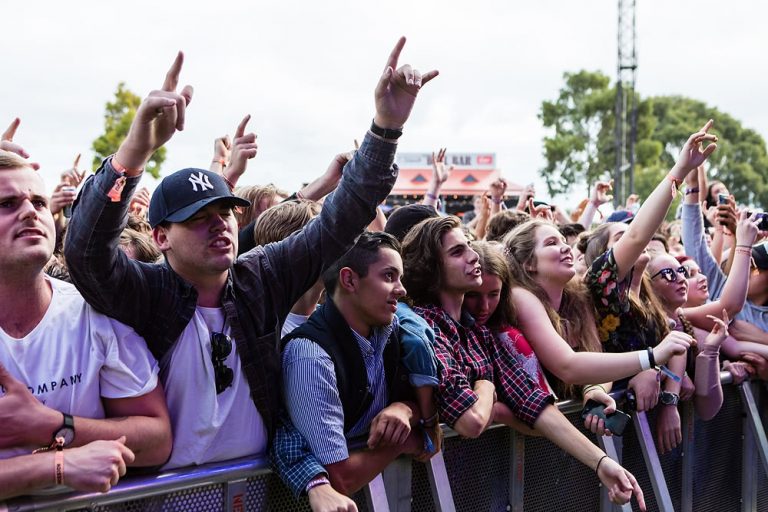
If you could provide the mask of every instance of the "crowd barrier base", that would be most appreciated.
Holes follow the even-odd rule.
[[[476,440],[461,439],[448,429],[443,451],[426,465],[401,457],[354,498],[361,512],[406,511],[424,512],[529,511],[600,511],[639,510],[635,501],[621,508],[610,503],[592,471],[543,438],[523,436],[506,427],[494,426]],[[658,455],[654,447],[655,414],[636,414],[622,438],[601,438],[595,440],[639,479],[649,511],[718,512],[768,512],[768,443],[764,426],[768,424],[768,393],[761,383],[748,383],[741,386],[724,385],[725,404],[715,418],[707,422],[696,419],[690,407],[681,408],[685,441],[670,454]],[[269,469],[264,459],[242,459],[153,475],[126,477],[107,494],[91,493],[20,497],[0,505],[0,512],[16,512],[48,510],[137,511],[310,511],[306,498],[296,500]],[[572,422],[580,428],[579,404],[567,401],[559,406]]]

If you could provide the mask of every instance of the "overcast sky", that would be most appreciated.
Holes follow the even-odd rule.
[[[209,166],[214,137],[232,132],[243,115],[250,112],[260,148],[242,183],[273,182],[291,190],[322,172],[334,154],[350,149],[353,139],[362,137],[373,115],[373,90],[388,53],[400,35],[409,37],[401,61],[423,70],[440,69],[440,76],[423,88],[400,143],[400,150],[423,152],[442,146],[461,152],[495,152],[504,176],[523,185],[534,180],[545,191],[537,171],[543,166],[542,139],[545,134],[537,115],[542,100],[556,98],[565,71],[599,70],[613,77],[616,69],[617,1],[600,0],[519,2],[505,1],[445,2],[429,1],[221,2],[137,1],[116,3],[108,1],[46,2],[3,1],[0,125],[5,126],[17,115],[23,121],[16,138],[41,164],[49,189],[79,151],[90,165],[91,143],[102,131],[104,106],[121,80],[140,96],[159,86],[178,49],[185,50],[186,61],[181,80],[195,86],[195,96],[188,112],[187,129],[170,141],[164,173],[190,166]],[[768,2],[736,0],[730,2],[637,0],[638,90],[642,95],[679,94],[699,99],[728,113],[768,138],[768,107],[763,97],[768,89],[766,66]]]

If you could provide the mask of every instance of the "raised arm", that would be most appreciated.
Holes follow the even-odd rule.
[[[432,153],[432,177],[425,195],[422,204],[429,205],[438,208],[438,200],[441,188],[450,175],[451,171],[453,170],[453,166],[446,168],[445,161],[446,148],[440,148],[437,154]]]
[[[582,214],[578,220],[577,223],[581,225],[588,230],[591,228],[594,218],[600,206],[611,201],[613,197],[611,194],[613,181],[611,180],[610,182],[598,181],[592,189],[590,198],[586,205]]]
[[[540,300],[533,293],[521,288],[513,288],[511,292],[513,303],[518,313],[518,327],[529,342],[541,364],[565,383],[579,385],[613,381],[634,375],[645,369],[644,364],[648,357],[647,350],[620,353],[574,352],[566,340],[561,337],[554,328]],[[690,336],[676,332],[669,335],[653,349],[655,361],[659,364],[664,364],[675,354],[683,354],[690,344]]]
[[[388,195],[397,177],[397,169],[393,164],[399,132],[407,121],[422,85],[438,75],[436,70],[422,74],[408,64],[396,66],[406,38],[401,38],[391,53],[375,90],[375,111],[374,122],[352,159],[344,166],[341,180],[335,191],[325,200],[320,216],[312,220],[303,230],[280,242],[268,245],[263,249],[278,277],[273,286],[282,286],[284,302],[279,307],[287,312],[296,300],[315,282],[322,271],[346,251],[375,216],[377,207]],[[251,251],[242,261],[246,258],[258,256],[258,251]]]
[[[755,214],[748,216],[745,209],[740,214],[736,230],[736,245],[730,257],[733,265],[718,299],[700,306],[684,309],[685,314],[692,323],[703,329],[713,329],[716,325],[712,319],[721,316],[724,309],[730,318],[735,317],[745,305],[751,270],[752,246],[758,233],[758,221]]]
[[[619,272],[619,281],[623,280],[664,219],[669,207],[676,195],[678,187],[690,172],[703,163],[716,148],[717,136],[707,133],[714,122],[710,120],[703,126],[701,130],[691,135],[684,145],[675,165],[668,174],[656,187],[643,204],[626,232],[614,246],[614,254]],[[702,144],[707,141],[711,143],[704,149]]]

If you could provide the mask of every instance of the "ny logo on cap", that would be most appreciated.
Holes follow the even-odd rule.
[[[188,180],[193,186],[193,191],[197,192],[198,190],[197,186],[200,185],[201,189],[200,191],[203,192],[207,189],[213,189],[214,187],[210,182],[208,176],[202,173],[203,172],[198,172],[196,177],[193,173]]]

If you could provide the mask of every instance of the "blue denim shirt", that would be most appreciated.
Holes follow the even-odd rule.
[[[279,382],[280,374],[279,341],[280,327],[295,301],[317,281],[322,271],[346,251],[374,217],[376,206],[387,196],[397,178],[397,168],[393,163],[396,145],[379,138],[369,132],[352,160],[345,166],[342,181],[325,202],[321,214],[302,230],[282,241],[254,249],[238,258],[230,269],[222,298],[222,303],[255,404],[271,436],[275,430],[280,404]],[[169,352],[192,317],[197,303],[197,291],[167,264],[147,264],[130,260],[118,247],[119,237],[127,222],[129,201],[139,181],[139,177],[128,178],[120,202],[112,202],[107,195],[119,177],[108,157],[96,174],[87,180],[76,204],[68,229],[65,255],[73,282],[89,304],[97,310],[134,328],[146,341],[153,354],[159,361]]]
[[[438,378],[437,360],[434,350],[435,333],[427,322],[410,308],[406,303],[398,302],[396,314],[399,322],[403,352],[403,363],[409,373],[410,384],[416,387],[427,386],[437,387],[439,383]]]

